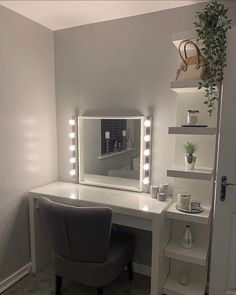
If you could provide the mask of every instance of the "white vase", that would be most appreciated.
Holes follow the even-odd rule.
[[[192,234],[190,226],[185,226],[184,232],[183,233],[181,237],[181,241],[180,241],[183,248],[188,249],[193,248],[194,244],[194,238]]]
[[[192,155],[193,156],[185,155],[185,162],[186,170],[194,170],[196,161],[196,156]]]

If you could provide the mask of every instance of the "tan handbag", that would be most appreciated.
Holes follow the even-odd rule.
[[[178,49],[180,57],[182,61],[182,63],[180,67],[177,72],[176,81],[197,80],[202,80],[204,77],[205,72],[205,68],[203,58],[201,54],[201,52],[199,48],[193,41],[189,40],[183,40],[180,44]],[[196,55],[191,55],[193,56],[188,57],[187,52],[187,47],[188,45],[192,45],[196,51]],[[183,49],[184,57],[181,50],[183,45]]]

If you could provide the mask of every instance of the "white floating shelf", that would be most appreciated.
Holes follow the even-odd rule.
[[[174,134],[179,135],[183,134],[184,135],[215,135],[217,131],[217,128],[207,127],[183,127],[179,126],[181,127],[169,127],[168,132],[170,134]]]
[[[175,166],[170,169],[167,170],[167,176],[169,177],[184,178],[191,179],[202,180],[211,181],[213,177],[213,169],[201,168],[200,167],[193,170],[186,170],[185,167],[179,166]]]
[[[172,35],[172,41],[178,50],[180,44],[182,41],[187,39],[192,41],[196,43],[201,50],[204,46],[203,44],[197,41],[197,33],[194,31],[189,31],[185,32],[179,32]],[[192,50],[195,48],[191,45],[190,44],[187,48],[187,50]]]
[[[208,253],[208,242],[202,243],[204,242],[198,244],[196,243],[193,248],[189,249],[185,249],[181,246],[179,241],[173,240],[171,240],[167,246],[165,250],[165,257],[166,257],[190,263],[201,265],[201,266],[205,266],[206,264]]]
[[[130,152],[135,150],[135,148],[128,148],[128,149],[116,152],[112,152],[104,154],[103,154],[97,158],[101,160],[102,159],[116,156],[126,153]]]
[[[196,276],[191,276],[190,279],[189,284],[185,286],[181,285],[178,280],[178,276],[174,273],[170,272],[168,277],[164,285],[163,290],[163,294],[170,295],[204,295],[205,293],[206,284],[205,280],[202,280],[202,276],[194,275]]]
[[[171,84],[171,89],[176,92],[178,93],[182,93],[199,92],[203,92],[205,91],[204,88],[198,89],[199,87],[199,82],[202,80],[187,80],[185,81],[172,81]]]
[[[202,213],[196,214],[191,214],[182,212],[176,209],[176,204],[177,203],[173,202],[166,211],[166,213],[165,213],[167,218],[185,221],[197,223],[202,224],[208,224],[211,212],[211,208],[207,207],[204,207],[204,211]]]

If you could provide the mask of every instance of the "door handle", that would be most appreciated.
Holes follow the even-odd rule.
[[[226,195],[226,190],[227,186],[232,186],[236,187],[236,184],[230,183],[227,182],[227,176],[222,176],[221,179],[221,194],[220,199],[221,201],[225,201]]]

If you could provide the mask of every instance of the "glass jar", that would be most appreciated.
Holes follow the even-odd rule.
[[[190,125],[194,125],[198,124],[199,111],[197,110],[188,110],[187,117],[187,123]]]
[[[188,193],[178,193],[177,198],[177,207],[178,209],[183,210],[189,211],[190,210],[191,200],[191,195]]]

